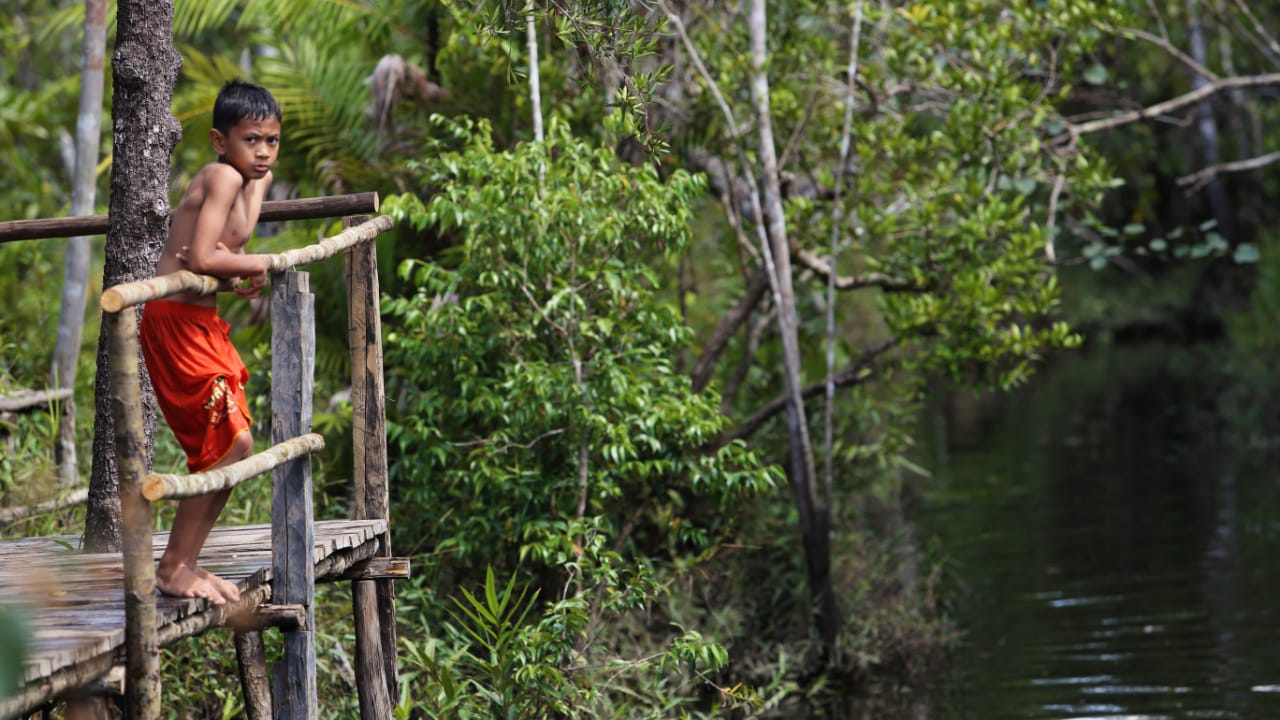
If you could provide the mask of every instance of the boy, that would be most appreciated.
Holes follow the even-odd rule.
[[[282,114],[274,97],[261,86],[233,79],[221,89],[215,102],[210,140],[218,159],[197,171],[173,215],[169,237],[155,269],[157,275],[188,269],[199,274],[246,281],[234,290],[241,298],[256,298],[268,280],[262,256],[243,253],[270,184],[279,146]],[[229,338],[229,325],[217,316],[215,297],[182,295],[146,303],[141,324],[142,349],[160,407],[188,458],[189,471],[195,474],[247,458],[254,449],[244,388],[249,374]],[[156,588],[170,596],[202,598],[216,605],[239,601],[239,587],[198,567],[197,558],[230,493],[222,492],[180,501],[169,540],[156,571]]]

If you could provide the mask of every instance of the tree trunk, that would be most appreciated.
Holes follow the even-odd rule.
[[[1197,105],[1195,113],[1197,131],[1201,142],[1201,159],[1204,167],[1213,167],[1221,161],[1220,135],[1211,100],[1205,99]],[[1211,213],[1216,221],[1219,233],[1233,244],[1238,241],[1234,232],[1234,220],[1224,184],[1216,178],[1209,181],[1206,188]],[[1208,67],[1208,56],[1203,23],[1199,13],[1198,0],[1187,0],[1187,6],[1190,55],[1200,66]],[[1199,90],[1210,83],[1202,74],[1191,72],[1191,90]]]
[[[529,85],[534,139],[538,142],[543,141],[544,135],[541,102],[539,60],[536,15],[536,5],[530,1],[526,7],[526,35],[527,49],[529,56]]]
[[[91,215],[94,209],[96,190],[96,170],[99,153],[103,87],[103,73],[105,46],[106,0],[85,0],[82,77],[76,135],[71,214],[75,216]],[[89,237],[76,237],[68,240],[65,261],[64,280],[50,383],[50,387],[74,389],[84,321],[90,257]],[[76,446],[75,395],[64,404],[59,424],[59,435],[55,451],[60,480],[63,485],[76,485],[79,479]]]
[[[170,156],[181,134],[181,126],[171,113],[172,95],[182,58],[172,47],[173,0],[150,2],[118,2],[116,47],[113,59],[113,119],[114,157],[111,176],[108,228],[103,283],[105,288],[151,276],[168,233],[168,185]],[[99,341],[95,396],[96,404],[93,464],[84,544],[87,550],[100,552],[120,548],[120,509],[113,420],[111,414],[106,335]],[[155,402],[144,364],[139,371],[144,408],[145,464],[149,468],[155,425]]]
[[[773,286],[777,308],[777,321],[783,347],[783,366],[785,393],[787,398],[787,421],[791,447],[789,473],[795,496],[806,557],[807,573],[816,624],[825,648],[829,652],[834,649],[838,626],[830,573],[829,508],[818,493],[816,472],[801,387],[797,313],[793,284],[789,242],[782,204],[776,152],[772,129],[767,69],[767,23],[766,0],[752,0],[749,21],[751,60],[751,94],[759,137],[759,155],[763,180],[760,202],[768,238],[768,247],[763,250],[772,256],[775,275]]]

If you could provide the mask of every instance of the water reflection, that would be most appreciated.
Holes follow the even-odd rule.
[[[1009,396],[955,393],[928,413],[931,479],[919,523],[930,551],[947,563],[953,581],[951,613],[967,634],[950,672],[929,699],[929,718],[1064,718],[1085,719],[1280,718],[1280,624],[1276,623],[1280,576],[1274,559],[1280,551],[1275,452],[1249,448],[1249,429],[1220,412],[1211,353],[1150,347],[1145,353],[1096,352],[1064,358],[1029,387]]]

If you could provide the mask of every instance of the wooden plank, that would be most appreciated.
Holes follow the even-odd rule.
[[[389,519],[389,499],[380,303],[376,242],[353,247],[347,254],[345,263],[348,300],[348,320],[352,373],[354,471],[354,519]],[[394,586],[390,580],[371,581],[361,580],[353,583],[353,609],[356,632],[356,664],[362,719],[389,717],[391,699],[399,697],[396,656],[396,632],[394,602]],[[382,537],[381,554],[388,557],[392,553],[388,534]],[[353,226],[365,220],[358,218],[343,218],[344,225]],[[385,688],[379,688],[375,676],[382,673]]]
[[[272,201],[264,202],[258,218],[260,223],[293,220],[341,217],[357,213],[373,213],[378,211],[379,199],[376,192]],[[25,220],[0,222],[0,243],[22,240],[89,236],[106,234],[108,226],[108,215],[90,215],[74,217]]]
[[[315,542],[310,461],[304,455],[273,470],[272,516],[272,598],[275,603],[300,605],[307,609],[307,629],[284,632],[284,657],[278,665],[274,692],[276,720],[314,720],[318,713],[313,603]],[[276,444],[308,432],[311,426],[314,358],[314,296],[309,293],[308,273],[288,272],[272,275],[272,437]]]
[[[410,559],[406,557],[376,557],[358,564],[349,569],[343,576],[344,579],[355,580],[409,579],[411,575]]]
[[[126,606],[122,578],[122,556],[111,553],[84,555],[42,538],[0,542],[0,601],[27,608],[27,626],[33,634],[28,660],[23,667],[25,689],[40,688],[50,679],[124,647]],[[271,569],[270,525],[214,528],[200,558],[201,565],[238,584],[250,609],[266,598]],[[337,579],[353,566],[370,559],[378,548],[380,535],[386,531],[386,523],[380,520],[362,521],[340,520],[316,522],[316,576]],[[211,627],[234,623],[229,609],[212,608],[200,600],[157,596],[157,642],[161,646]],[[169,533],[154,533],[153,555],[162,552]]]

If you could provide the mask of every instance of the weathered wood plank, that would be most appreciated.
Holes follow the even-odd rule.
[[[274,693],[277,720],[314,720],[318,713],[313,609],[315,536],[313,514],[312,484],[309,457],[300,457],[273,470],[272,515],[272,543],[273,553],[272,600],[277,603],[303,606],[307,614],[306,629],[284,632],[284,657],[278,665]],[[310,431],[312,416],[312,383],[314,363],[314,297],[309,291],[308,273],[288,272],[272,275],[272,438],[276,444]]]
[[[61,538],[63,545],[48,538],[0,542],[0,601],[25,607],[33,636],[30,655],[23,667],[25,697],[36,698],[34,708],[50,699],[39,688],[52,687],[48,679],[111,655],[124,645],[125,608],[121,556],[116,553],[85,555],[74,551],[75,538]],[[246,601],[237,609],[211,608],[204,601],[158,596],[155,603],[158,620],[157,642],[161,646],[211,627],[234,624],[234,612],[247,612],[268,597],[271,572],[270,525],[215,528],[201,555],[201,564],[238,584]],[[336,580],[353,566],[372,557],[379,547],[379,536],[386,531],[386,522],[341,520],[316,522],[315,577]],[[158,557],[167,542],[168,533],[154,533],[153,557]],[[331,547],[343,548],[322,556],[321,549]]]
[[[389,499],[380,303],[376,243],[367,243],[348,250],[345,262],[348,308],[349,345],[351,350],[354,466],[354,519],[389,519]],[[353,583],[353,611],[356,621],[356,666],[362,719],[381,718],[389,715],[391,700],[399,696],[396,658],[396,634],[393,585],[390,580],[371,581],[361,580]],[[384,536],[380,554],[390,557],[390,535]],[[344,218],[344,226],[363,222],[364,218]],[[383,674],[384,688],[378,688],[375,675]]]

